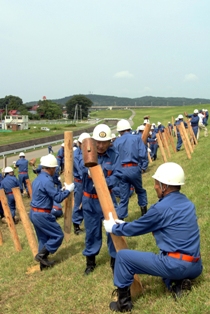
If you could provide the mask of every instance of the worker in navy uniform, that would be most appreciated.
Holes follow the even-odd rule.
[[[48,146],[48,153],[51,154],[49,153],[53,154],[53,149],[51,144],[49,145]]]
[[[177,132],[177,140],[176,151],[180,151],[182,144],[183,143],[182,138],[179,131],[178,127],[176,128]],[[182,121],[184,123],[184,127],[187,128],[188,128],[188,126],[186,122],[184,121],[183,120],[183,115],[181,114],[179,115],[178,116],[178,121],[175,122],[175,125],[178,126],[181,124]]]
[[[60,173],[62,173],[64,170],[64,142],[63,144],[62,142],[61,147],[58,151],[57,153],[57,157],[55,158],[57,158],[57,162],[60,169]]]
[[[60,246],[63,240],[64,235],[60,225],[56,221],[56,217],[50,213],[53,206],[53,202],[61,203],[64,199],[68,197],[70,193],[74,190],[74,183],[68,185],[64,182],[65,190],[60,190],[56,189],[54,185],[53,178],[54,173],[57,166],[57,161],[53,154],[49,154],[41,158],[41,164],[42,168],[41,172],[33,182],[32,185],[32,197],[30,214],[30,218],[34,226],[38,240],[39,247],[39,251],[35,258],[36,261],[40,262],[40,269],[51,266],[55,263],[48,260],[48,255],[55,253]]]
[[[25,155],[22,151],[19,155],[19,160],[15,162],[14,163],[14,168],[18,168],[18,177],[20,184],[20,188],[22,195],[24,191],[25,188],[25,190],[27,195],[29,196],[28,190],[26,182],[26,179],[29,179],[28,172],[28,161],[25,157]]]
[[[190,123],[195,136],[197,138],[198,131],[199,127],[198,124],[199,126],[199,120],[198,113],[199,113],[198,109],[195,109],[193,113],[194,114],[187,114],[185,111],[185,116],[189,118],[190,118]]]
[[[77,236],[78,235],[84,232],[83,231],[80,227],[81,222],[82,224],[83,219],[82,198],[83,194],[82,175],[82,170],[81,170],[79,165],[79,161],[82,157],[82,151],[81,149],[82,145],[82,141],[87,138],[90,138],[90,135],[88,133],[84,132],[79,137],[77,143],[78,143],[77,148],[74,152],[74,157],[73,172],[75,188],[74,191],[74,204],[72,216],[72,220],[74,228],[74,232]]]
[[[163,123],[159,122],[157,124],[157,132],[161,131],[159,132],[163,133],[164,132],[165,126],[161,124]]]
[[[199,276],[202,271],[202,263],[200,255],[200,238],[195,206],[185,195],[180,192],[181,187],[184,183],[184,172],[181,166],[172,162],[168,162],[158,167],[153,177],[155,180],[154,188],[159,199],[157,203],[153,204],[145,215],[134,221],[126,223],[121,220],[114,220],[111,213],[109,215],[110,219],[104,221],[105,230],[119,236],[138,236],[152,232],[159,250],[158,254],[150,252],[143,252],[132,250],[121,250],[117,253],[114,274],[114,283],[118,288],[118,298],[117,302],[111,302],[110,307],[112,311],[130,311],[132,307],[130,292],[130,285],[132,284],[134,274],[147,274],[161,277],[169,290],[172,291],[176,298],[181,296],[184,289],[191,289],[191,280]]]
[[[14,174],[14,171],[12,167],[6,167],[4,170],[4,177],[2,181],[1,182],[1,188],[3,188],[7,197],[8,204],[11,212],[11,214],[15,223],[18,223],[19,220],[17,216],[16,215],[16,204],[14,196],[12,190],[12,188],[19,187],[20,189],[20,183],[19,181]],[[3,221],[1,222],[4,222],[4,220],[2,217]]]
[[[155,161],[157,158],[157,152],[159,145],[158,147],[158,142],[156,137],[157,131],[156,133],[155,129],[153,125],[151,127],[151,131],[149,132],[151,132],[147,140],[148,144],[149,142],[149,147],[151,151],[150,153],[151,159]]]
[[[123,119],[117,123],[117,130],[121,136],[115,140],[114,144],[114,148],[118,151],[120,159],[122,175],[120,182],[120,202],[117,210],[117,214],[120,219],[123,219],[128,216],[128,208],[130,189],[131,185],[133,185],[138,198],[138,203],[140,207],[143,216],[147,211],[147,195],[146,191],[142,186],[142,172],[146,170],[148,166],[148,162],[147,147],[142,140],[140,136],[132,135],[130,123],[127,120]]]
[[[87,275],[94,271],[96,264],[95,256],[99,254],[102,244],[102,221],[104,218],[100,203],[88,168],[84,166],[83,160],[81,157],[79,164],[83,174],[82,178],[83,188],[83,193],[82,204],[86,234],[85,241],[85,248],[82,255],[86,256],[86,265],[85,274]],[[114,205],[117,204],[112,188],[117,185],[121,174],[119,159],[119,154],[110,145],[112,137],[111,134],[111,130],[106,124],[99,124],[94,128],[92,137],[96,142],[96,147],[98,155],[98,164],[101,165],[110,194]],[[108,234],[107,241],[110,257],[111,255],[110,265],[113,271],[115,261],[116,251],[111,238]]]

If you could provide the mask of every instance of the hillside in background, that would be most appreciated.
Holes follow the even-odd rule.
[[[84,95],[92,101],[94,106],[181,106],[197,104],[205,104],[210,103],[210,99],[197,98],[193,99],[192,98],[176,97],[157,97],[147,96],[136,98],[117,97],[113,96],[107,96],[90,94],[88,95]],[[56,103],[61,105],[65,105],[67,101],[73,97],[73,94],[72,96],[68,96],[60,99],[52,99],[52,101]],[[26,103],[26,106],[32,106],[38,103],[34,100],[33,102],[30,102]]]

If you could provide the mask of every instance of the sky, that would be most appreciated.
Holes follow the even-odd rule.
[[[48,99],[58,99],[77,94],[92,94],[134,98],[146,96],[165,97],[210,98],[210,0],[58,0],[0,0],[0,98],[10,95],[19,96],[24,102],[39,101],[44,95]]]

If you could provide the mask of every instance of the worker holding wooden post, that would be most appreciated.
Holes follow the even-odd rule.
[[[53,180],[53,176],[55,172],[56,167],[58,166],[57,161],[54,155],[51,154],[41,157],[41,164],[42,168],[41,172],[32,183],[32,197],[30,215],[30,219],[34,226],[38,240],[39,248],[39,252],[35,256],[35,260],[40,263],[40,267],[41,271],[44,267],[48,267],[53,266],[54,262],[48,260],[48,255],[55,253],[60,246],[63,240],[64,235],[60,225],[56,222],[56,218],[51,212],[53,205],[53,201],[60,203],[69,196],[70,192],[74,191],[74,183],[70,184],[64,183],[65,190],[59,190],[55,189]]]
[[[154,188],[157,194],[158,202],[150,207],[147,213],[143,216],[131,222],[127,222],[114,218],[110,210],[109,219],[104,220],[104,225],[106,232],[119,236],[127,236],[129,237],[143,235],[152,232],[159,250],[158,254],[125,249],[117,251],[114,273],[114,284],[117,288],[118,294],[118,300],[110,303],[110,310],[117,312],[130,312],[133,306],[131,300],[130,287],[133,282],[133,274],[146,274],[161,277],[166,286],[177,300],[185,291],[191,289],[191,280],[199,276],[202,271],[202,263],[200,255],[200,239],[195,206],[184,194],[180,193],[181,186],[184,185],[185,175],[181,166],[172,162],[167,162],[158,167],[153,177],[155,181]]]

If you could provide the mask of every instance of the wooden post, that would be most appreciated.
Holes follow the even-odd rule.
[[[170,135],[168,130],[166,133],[168,137],[170,143],[174,152],[176,153],[176,148],[174,142],[173,135]]]
[[[142,135],[142,141],[145,143],[143,144],[147,144],[147,141],[151,127],[151,125],[150,124],[146,124],[145,128]]]
[[[0,231],[0,247],[3,243],[3,236],[1,230]]]
[[[189,150],[188,147],[185,136],[184,132],[183,134],[183,128],[182,130],[181,124],[179,125],[177,125],[177,129],[179,130],[180,134],[181,137],[183,142],[184,146],[188,159],[191,159],[191,155]]]
[[[162,143],[159,133],[157,133],[156,136],[158,143],[161,153],[162,157],[164,162],[167,162],[167,160],[164,149]]]
[[[30,196],[31,200],[32,198],[32,186],[30,180],[31,179],[26,179],[27,189],[28,187],[28,192]]]
[[[15,226],[10,210],[9,206],[8,205],[7,198],[3,189],[0,189],[0,198],[4,212],[5,217],[12,236],[12,240],[13,240],[16,251],[21,251],[22,249],[20,242]]]
[[[64,134],[64,180],[67,184],[71,184],[73,181],[73,132],[71,131],[65,131]],[[64,237],[67,242],[69,241],[70,237],[71,228],[72,222],[72,217],[73,197],[73,191],[64,201]]]
[[[17,208],[23,225],[27,238],[27,239],[33,255],[35,258],[35,256],[38,252],[38,247],[34,232],[32,228],[32,226],[30,222],[29,217],[24,206],[22,198],[19,187],[14,187],[16,188],[12,188]]]
[[[188,124],[188,128],[190,132],[191,137],[193,144],[197,145],[198,143],[197,139],[193,131],[192,127],[190,123],[190,121],[188,121],[187,124]]]
[[[116,219],[118,218],[107,186],[101,166],[102,165],[96,165],[98,166],[91,167],[89,168],[92,179],[95,186],[98,197],[103,213],[105,219],[109,221],[109,215],[110,211],[113,215],[113,218]],[[119,250],[128,248],[124,237],[120,236],[117,236],[113,234],[110,234],[114,244],[116,251],[120,251]],[[143,290],[142,285],[139,279],[138,275],[134,275],[134,280],[132,285],[131,286],[131,293],[133,297],[134,297],[140,294]]]
[[[168,157],[171,158],[171,155],[168,144],[165,134],[165,132],[162,133],[162,138],[164,143],[164,147],[165,147],[168,153]]]
[[[180,123],[183,132],[186,139],[187,144],[189,148],[190,153],[193,153],[193,149],[191,144],[187,133],[183,122],[181,122],[181,125]]]
[[[148,150],[148,154],[147,152],[148,156],[149,163],[152,163],[153,162],[149,152]]]
[[[7,168],[7,157],[5,155],[3,158],[3,170],[6,166]]]

